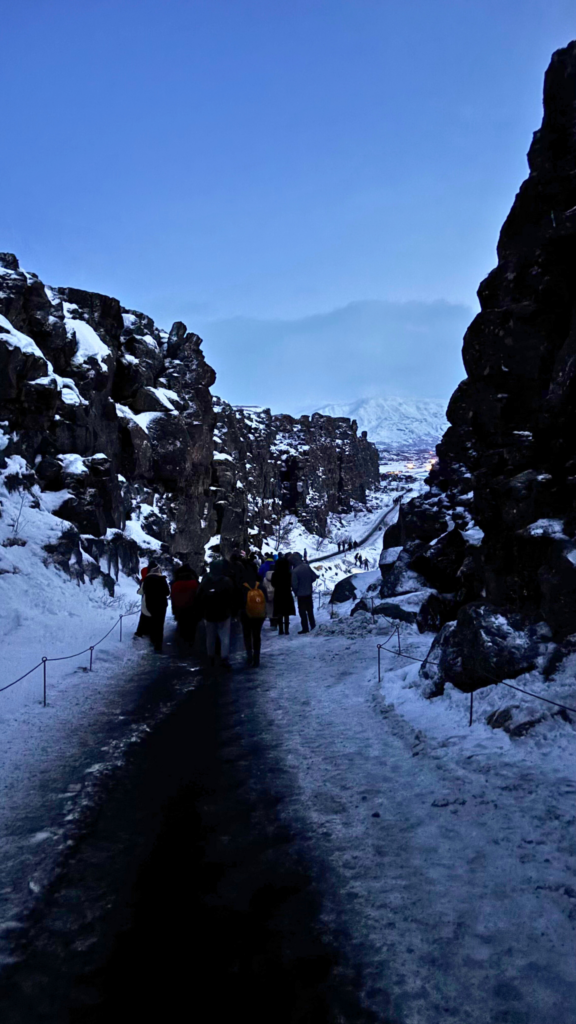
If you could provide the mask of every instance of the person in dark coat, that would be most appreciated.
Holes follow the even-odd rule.
[[[146,609],[149,619],[149,636],[156,652],[162,653],[164,625],[170,589],[168,582],[158,565],[149,570],[142,584],[142,588]]]
[[[246,558],[240,563],[242,568],[239,574],[240,587],[238,597],[240,608],[240,619],[242,627],[248,666],[259,667],[260,663],[261,641],[261,635],[265,617],[257,618],[249,616],[246,609],[249,589],[254,588],[257,584],[261,589],[261,582],[256,563],[250,558]]]
[[[297,599],[298,605],[298,610],[301,620],[301,627],[300,634],[307,633],[316,626],[313,607],[313,583],[319,578],[310,566],[297,552],[292,556],[293,560],[292,579],[292,589]]]
[[[291,569],[288,559],[283,556],[279,556],[272,578],[272,584],[274,588],[274,618],[279,622],[279,635],[289,634],[289,617],[296,614],[291,585]]]
[[[171,588],[171,598],[172,612],[177,623],[179,633],[189,644],[194,645],[197,622],[195,602],[196,594],[199,586],[197,573],[186,563],[175,572]]]
[[[235,609],[235,592],[233,583],[227,572],[229,566],[222,558],[211,563],[209,570],[200,583],[196,597],[199,617],[203,617],[205,625],[207,653],[212,664],[215,664],[216,638],[220,640],[221,663],[224,668],[229,668],[230,633],[231,617]]]

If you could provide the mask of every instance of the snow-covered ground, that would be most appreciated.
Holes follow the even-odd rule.
[[[499,686],[474,695],[473,726],[468,726],[470,699],[448,684],[444,696],[428,700],[417,672],[433,637],[410,626],[360,612],[350,617],[352,602],[329,609],[327,592],[341,576],[356,573],[358,595],[377,581],[382,532],[379,528],[360,550],[371,570],[360,574],[352,552],[316,564],[319,627],[311,635],[280,637],[265,628],[259,695],[262,735],[272,734],[295,781],[294,798],[286,810],[306,837],[325,886],[325,924],[346,940],[349,958],[359,967],[364,1002],[381,1018],[412,1024],[569,1024],[576,1019],[576,847],[574,840],[576,781],[576,715],[561,717],[556,708]],[[87,656],[48,665],[48,707],[43,708],[41,670],[0,694],[1,775],[0,780],[0,966],[9,959],[26,911],[56,870],[87,807],[97,799],[98,780],[120,767],[130,746],[148,726],[129,714],[155,670],[156,660],[145,642],[132,642],[134,618],[127,620],[122,644],[117,629],[96,650],[92,674]],[[75,583],[51,564],[42,545],[58,537],[63,525],[50,511],[51,495],[10,490],[3,486],[0,526],[0,583],[3,686],[46,656],[68,655],[99,640],[121,613],[136,606],[136,582],[121,576],[113,599],[99,582]],[[330,520],[331,539],[323,542],[287,519],[283,550],[307,550],[309,558],[331,551],[330,540],[363,538],[388,510],[392,523],[396,495],[421,489],[424,471],[396,463],[385,471],[382,489],[369,497],[369,507]],[[576,708],[575,656],[547,683],[534,671],[514,684]],[[488,713],[505,707],[539,721],[523,738],[514,738],[485,724]],[[194,685],[197,663],[182,660],[182,689]],[[378,679],[376,643],[387,643],[381,654],[381,683]],[[235,671],[242,672],[242,655],[237,655]]]
[[[150,658],[145,641],[131,641],[138,615],[129,614],[140,607],[136,582],[120,573],[113,598],[98,578],[92,583],[73,580],[53,564],[43,545],[57,542],[67,524],[50,511],[62,503],[66,495],[18,488],[18,477],[27,470],[22,460],[13,456],[0,476],[0,628],[1,662],[0,691],[0,858],[3,866],[0,887],[0,963],[10,955],[11,937],[27,907],[48,880],[69,840],[79,807],[101,772],[120,762],[125,748],[135,737],[134,731],[124,730],[117,716],[123,703],[138,692],[140,667]],[[89,672],[90,654],[67,658],[97,643],[111,629],[121,613],[125,614],[122,643],[117,625],[93,653],[93,671]],[[41,662],[43,657],[68,659],[47,663],[47,706],[43,707],[43,671],[41,666],[12,687],[12,682]],[[86,568],[91,558],[84,554]]]
[[[259,699],[263,734],[272,736],[293,776],[295,796],[286,812],[308,838],[312,860],[319,861],[326,895],[325,927],[347,937],[348,954],[361,973],[363,999],[380,1020],[398,1020],[405,1024],[551,1024],[576,1020],[576,847],[574,840],[576,781],[576,727],[540,703],[545,718],[520,740],[486,725],[487,713],[505,705],[538,703],[504,688],[491,687],[475,695],[473,726],[469,728],[469,697],[448,686],[444,697],[427,700],[418,681],[418,662],[396,655],[398,640],[392,636],[381,656],[382,683],[378,682],[376,644],[392,634],[395,625],[360,612],[351,618],[339,608],[335,620],[323,609],[318,629],[308,636],[266,637]],[[573,665],[546,686],[533,677],[516,682],[576,707]],[[401,650],[415,658],[424,657],[432,637],[401,623]]]

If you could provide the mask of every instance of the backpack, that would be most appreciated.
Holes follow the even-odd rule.
[[[246,602],[246,613],[249,618],[266,618],[266,601],[264,593],[260,590],[258,581],[253,588],[247,583],[244,584],[248,591]]]

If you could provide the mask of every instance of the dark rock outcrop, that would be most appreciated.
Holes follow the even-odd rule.
[[[478,293],[481,309],[466,333],[462,352],[467,376],[451,398],[447,413],[450,426],[437,449],[438,460],[429,477],[430,491],[404,508],[398,521],[402,544],[424,543],[410,563],[438,592],[451,595],[449,609],[445,601],[422,610],[422,624],[436,628],[449,613],[454,621],[443,625],[428,659],[440,664],[423,670],[467,690],[519,673],[534,664],[536,632],[548,629],[557,642],[576,630],[576,358],[576,41],[554,54],[544,84],[544,117],[528,153],[529,176],[522,185],[502,229],[498,244],[498,265],[481,284]]]
[[[317,415],[310,417],[273,416],[268,410],[235,409],[210,394],[217,375],[204,359],[200,338],[179,321],[166,333],[142,312],[126,309],[114,298],[77,289],[45,287],[36,275],[21,270],[14,254],[0,254],[0,420],[3,442],[0,469],[12,455],[22,458],[27,468],[25,476],[19,467],[16,485],[62,494],[61,504],[50,502],[56,515],[70,524],[63,541],[51,555],[63,569],[83,579],[85,562],[107,567],[104,574],[137,567],[138,547],[203,566],[206,545],[218,534],[223,554],[235,547],[260,547],[266,538],[276,548],[281,545],[281,519],[287,512],[295,515],[312,531],[324,534],[328,513],[348,510],[379,483],[378,453],[350,420]]]
[[[367,490],[379,485],[378,450],[363,436],[358,436],[356,423],[345,418],[332,418],[318,413],[296,419],[287,415],[274,415],[267,409],[235,408],[215,398],[214,405],[216,417],[211,491],[215,498],[222,552],[226,554],[241,541],[243,548],[252,545],[259,547],[266,541],[276,549],[285,545],[280,523],[286,514],[294,514],[310,532],[325,536],[329,513],[350,511],[354,503],[364,504]]]

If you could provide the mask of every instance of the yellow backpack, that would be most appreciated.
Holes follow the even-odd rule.
[[[258,581],[253,588],[247,583],[244,584],[248,591],[246,603],[246,613],[249,618],[266,618],[266,601],[264,593],[260,589],[260,585]]]

